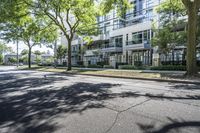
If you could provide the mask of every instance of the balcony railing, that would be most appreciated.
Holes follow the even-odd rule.
[[[126,42],[126,48],[131,49],[142,49],[140,48],[144,49],[147,49],[151,47],[150,42],[151,41],[144,41],[140,40],[138,41],[130,41]]]
[[[117,44],[113,43],[110,43],[106,45],[102,45],[99,47],[95,47],[91,49],[87,49],[85,53],[85,56],[91,56],[95,54],[93,53],[100,52],[98,53],[111,52],[122,52],[123,48],[122,49],[123,45],[122,43],[115,43]]]

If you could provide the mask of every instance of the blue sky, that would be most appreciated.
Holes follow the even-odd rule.
[[[41,46],[37,46],[33,47],[32,51],[39,50],[42,52],[47,52],[49,50],[52,55],[53,53],[53,49],[45,47],[46,46],[39,47]],[[24,49],[28,49],[28,48],[23,42],[19,42],[19,53]],[[6,43],[8,47],[9,46],[12,47],[13,51],[16,52],[17,51],[17,47],[15,43],[11,42],[10,43]]]

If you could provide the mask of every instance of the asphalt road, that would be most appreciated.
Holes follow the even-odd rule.
[[[200,133],[200,86],[193,84],[181,84],[166,82],[161,82],[123,79],[108,78],[74,75],[68,75],[45,72],[27,71],[18,71],[11,67],[0,67],[0,133],[151,133]]]

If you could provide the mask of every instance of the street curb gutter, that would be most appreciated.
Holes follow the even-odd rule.
[[[92,74],[85,74],[75,73],[59,72],[48,71],[42,70],[34,70],[36,71],[51,72],[56,73],[60,73],[68,75],[78,75],[89,76],[102,77],[111,78],[126,79],[130,79],[141,80],[150,81],[165,82],[177,83],[190,84],[196,84],[200,85],[200,80],[199,82],[197,81],[187,81],[172,79],[174,80],[166,79],[162,79],[150,78],[152,79],[148,78],[145,78],[133,77],[117,76],[102,75]]]
[[[195,81],[189,81],[175,80],[162,79],[158,79],[152,78],[153,79],[148,78],[144,78],[132,77],[116,76],[101,75],[91,74],[71,74],[74,75],[82,75],[86,76],[84,75],[89,76],[101,77],[114,78],[129,79],[142,80],[151,81],[166,82],[176,83],[180,83],[187,84],[185,83],[190,84],[200,84],[200,80],[199,82]]]

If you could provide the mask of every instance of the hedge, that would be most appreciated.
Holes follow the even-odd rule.
[[[120,65],[119,68],[120,69],[133,70],[142,70],[146,68],[141,66],[140,66],[126,65]]]
[[[161,66],[158,66],[149,68],[152,70],[163,70],[176,71],[186,71],[186,66],[178,65],[165,65]]]
[[[94,65],[88,65],[88,68],[104,68],[102,66],[93,64]]]
[[[104,65],[103,68],[113,69],[115,67],[108,65]]]

